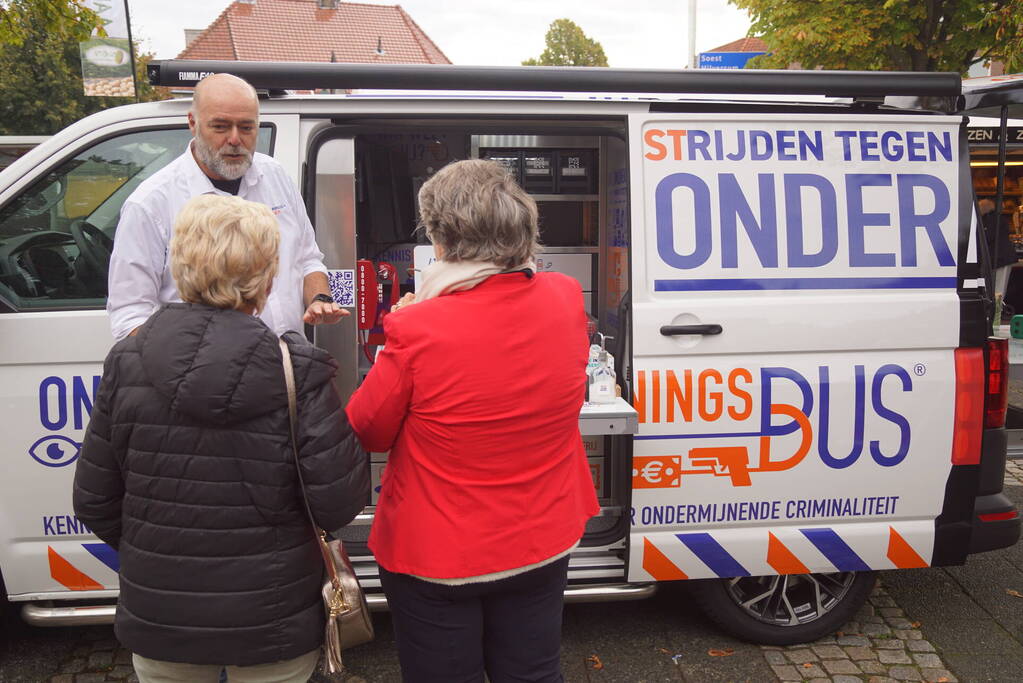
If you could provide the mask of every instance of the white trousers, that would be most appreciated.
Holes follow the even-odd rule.
[[[293,659],[259,665],[244,666],[201,665],[155,660],[133,654],[133,665],[140,683],[219,683],[221,669],[226,669],[228,683],[306,683],[312,674],[319,658],[320,649],[311,652]]]

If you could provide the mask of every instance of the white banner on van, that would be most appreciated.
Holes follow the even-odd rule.
[[[933,559],[936,518],[942,513],[950,471],[956,403],[955,349],[959,344],[958,259],[966,254],[967,227],[959,212],[960,175],[969,172],[959,158],[961,119],[954,117],[870,115],[650,114],[630,120],[633,224],[633,401],[640,427],[633,444],[629,580],[752,576],[927,566]],[[672,326],[712,326],[718,333],[672,334]]]
[[[958,238],[958,140],[954,127],[889,116],[877,118],[836,116],[804,126],[796,121],[753,119],[686,122],[685,117],[648,121],[641,130],[645,217],[648,232],[655,237],[657,259],[649,264],[648,280],[655,292],[762,290],[917,289],[955,288]]]

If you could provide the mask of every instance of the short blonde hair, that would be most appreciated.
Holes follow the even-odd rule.
[[[506,269],[520,266],[532,260],[540,248],[538,237],[538,211],[535,203],[499,163],[486,160],[464,160],[447,165],[424,183],[419,192],[420,221],[430,241],[442,247],[444,261],[488,261]]]
[[[171,271],[183,302],[204,304],[223,309],[239,309],[253,304],[258,312],[264,307],[270,286],[278,270],[279,229],[276,218],[267,206],[239,198],[207,194],[193,198],[187,202],[175,220],[170,247]]]

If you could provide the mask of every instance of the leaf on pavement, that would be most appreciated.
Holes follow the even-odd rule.
[[[806,662],[802,664],[803,668],[811,668],[814,664],[811,662]]]
[[[1023,598],[1023,594],[1022,594],[1018,591],[1012,589],[1008,589],[1007,588],[1006,593],[1014,597]]]
[[[595,670],[600,670],[604,668],[603,664],[599,657],[595,654],[587,658],[587,661],[590,662]]]
[[[707,654],[712,657],[725,657],[730,656],[734,654],[734,649],[710,649]]]

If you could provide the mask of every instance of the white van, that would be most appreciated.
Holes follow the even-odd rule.
[[[631,599],[652,595],[660,581],[701,581],[693,596],[721,627],[745,639],[775,644],[807,641],[839,628],[865,600],[878,570],[962,564],[969,554],[1011,546],[1021,534],[1018,512],[1001,492],[1005,456],[1006,344],[993,338],[975,223],[964,116],[883,106],[886,95],[957,97],[961,86],[957,75],[800,72],[656,72],[603,69],[490,68],[166,62],[149,65],[154,83],[190,86],[209,72],[231,71],[270,93],[263,99],[259,150],[275,157],[301,187],[337,290],[358,313],[340,325],[316,328],[314,340],[340,360],[339,391],[349,394],[369,369],[379,337],[379,314],[396,295],[413,288],[415,193],[425,178],[451,160],[484,156],[504,163],[539,203],[544,250],[539,267],[566,271],[580,280],[598,330],[609,336],[625,401],[609,413],[584,409],[581,422],[601,509],[570,562],[567,600]],[[0,483],[0,570],[6,597],[35,625],[110,622],[117,593],[118,556],[73,516],[72,473],[111,339],[104,309],[107,264],[121,204],[136,185],[186,149],[188,100],[125,106],[98,113],[69,127],[12,164],[0,177],[0,395],[7,467]],[[376,494],[345,537],[373,606],[386,607],[366,540]],[[279,89],[392,88],[338,96],[291,96]],[[377,483],[387,456],[372,455]],[[392,91],[402,88],[435,89],[429,96]]]

